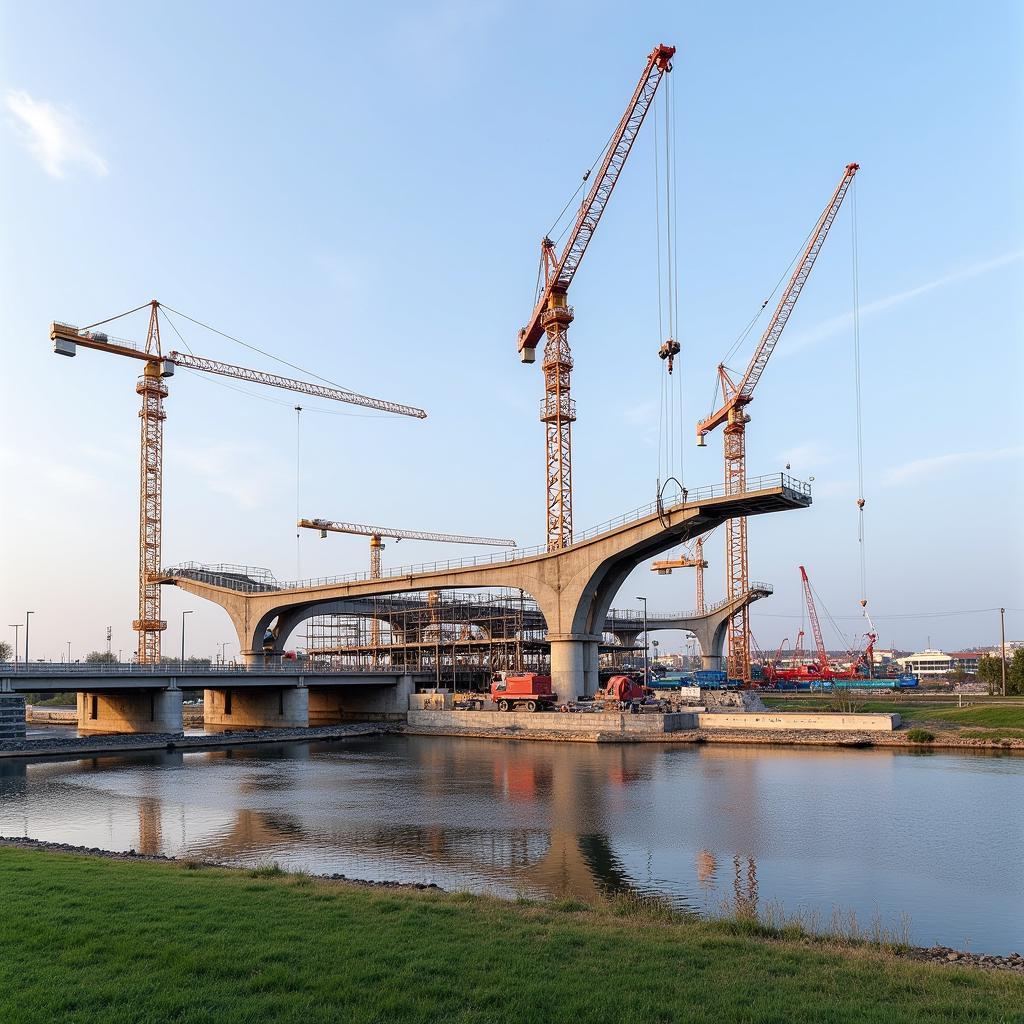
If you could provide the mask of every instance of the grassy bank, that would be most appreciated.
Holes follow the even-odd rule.
[[[408,1021],[492,1022],[735,1021],[821,1022],[1020,1021],[1024,984],[1018,976],[917,963],[879,950],[768,936],[752,926],[687,920],[630,903],[588,910],[578,904],[524,905],[441,893],[363,888],[304,877],[106,859],[0,847],[0,1020],[7,1022],[95,1021],[117,1022]]]
[[[967,738],[996,740],[1005,738],[1016,739],[1024,738],[1024,705],[960,707],[953,701],[922,704],[898,700],[859,699],[847,694],[839,695],[810,695],[805,698],[789,699],[761,696],[767,706],[789,711],[848,712],[852,710],[865,713],[899,713],[906,725],[925,727]]]

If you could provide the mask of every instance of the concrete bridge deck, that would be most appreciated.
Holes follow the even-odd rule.
[[[574,537],[572,545],[552,552],[543,547],[386,570],[380,578],[358,573],[273,586],[269,580],[246,578],[244,573],[190,564],[162,570],[159,580],[221,605],[233,620],[243,656],[253,660],[263,657],[265,634],[271,632],[271,653],[280,653],[286,640],[301,622],[314,615],[345,613],[352,599],[433,590],[497,587],[521,589],[533,598],[547,625],[553,683],[560,700],[569,701],[597,689],[598,645],[613,598],[630,572],[643,561],[680,543],[709,531],[728,519],[807,507],[811,504],[810,486],[782,474],[749,479],[744,493],[727,493],[724,484],[679,493],[668,499],[650,504]]]

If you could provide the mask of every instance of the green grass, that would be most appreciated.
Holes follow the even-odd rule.
[[[975,726],[993,729],[1024,730],[1024,706],[998,706],[958,707],[956,702],[929,704],[925,705],[895,700],[868,700],[861,703],[856,701],[852,702],[857,711],[867,713],[899,713],[904,721],[916,724],[934,723],[940,729],[947,729],[963,726]],[[777,709],[826,711],[835,710],[838,706],[835,699],[827,696],[788,700],[768,697],[763,699],[766,705]],[[982,734],[979,738],[988,738],[988,734]],[[842,698],[846,702],[852,698]]]
[[[935,736],[931,731],[921,728],[912,728],[907,733],[907,739],[914,743],[930,743],[935,740]]]
[[[756,923],[685,920],[658,908],[614,902],[605,909],[580,909],[580,904],[507,903],[483,897],[351,887],[304,877],[84,857],[0,847],[0,1019],[6,1024],[67,1021],[124,1024],[299,1022],[516,1022],[755,1022],[1020,1022],[1024,980],[1008,974],[932,966],[868,947],[849,947],[797,938],[771,938]]]

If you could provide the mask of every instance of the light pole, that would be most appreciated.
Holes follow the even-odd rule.
[[[1005,630],[1005,608],[1000,608],[1001,628],[1001,694],[1006,697],[1006,653]]]
[[[71,641],[66,641],[68,650],[67,657],[67,663],[69,667],[71,663]]]
[[[14,665],[16,671],[18,662],[18,656],[19,638],[18,631],[21,627],[21,623],[16,623],[9,626],[15,630],[15,641],[13,650],[14,656]]]
[[[29,617],[35,612],[31,611],[26,611],[25,628],[25,647],[24,662],[27,669],[29,662]]]
[[[217,645],[220,647],[220,661],[222,666],[226,664],[225,653],[226,646],[228,646],[230,642],[221,642]]]
[[[637,597],[637,600],[643,603],[643,623],[644,645],[644,686],[649,686],[649,669],[648,646],[647,597]]]
[[[184,666],[185,654],[185,616],[194,612],[191,610],[182,611],[181,647],[181,655],[180,662],[182,667]]]

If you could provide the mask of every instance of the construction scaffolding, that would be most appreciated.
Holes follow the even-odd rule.
[[[545,642],[546,624],[535,602],[520,590],[474,593],[438,590],[421,594],[388,596],[367,599],[359,614],[331,614],[308,619],[304,637],[307,656],[320,667],[337,670],[377,668],[432,673],[436,685],[459,690],[487,690],[494,673],[528,671],[543,673],[549,672],[549,645]]]

